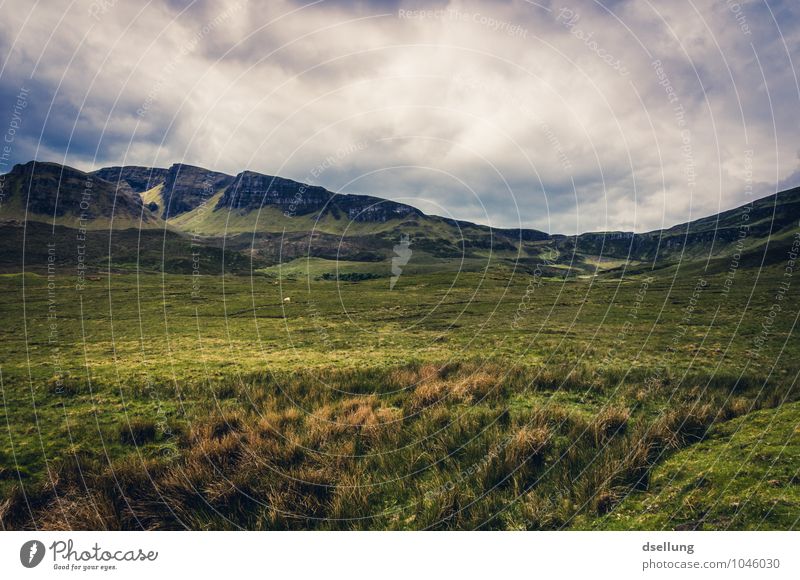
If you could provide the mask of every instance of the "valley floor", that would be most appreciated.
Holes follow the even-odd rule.
[[[390,291],[387,278],[339,281],[289,272],[226,277],[148,274],[96,274],[80,289],[69,275],[13,274],[0,276],[0,380],[3,428],[0,437],[0,520],[5,528],[88,529],[551,529],[796,528],[799,511],[797,457],[798,295],[780,267],[738,270],[732,284],[725,272],[709,273],[694,265],[647,275],[561,279],[524,275],[502,267],[482,272],[443,272],[404,276]]]

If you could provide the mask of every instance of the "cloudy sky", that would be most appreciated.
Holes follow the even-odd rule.
[[[286,0],[171,1],[140,3],[106,0],[66,2],[3,1],[0,25],[0,131],[5,132],[5,166],[33,159],[56,161],[85,169],[124,164],[163,166],[183,162],[233,173],[248,169],[319,184],[337,192],[368,193],[410,203],[430,212],[503,227],[530,226],[556,234],[615,229],[646,231],[717,212],[800,183],[800,85],[794,64],[800,59],[800,4],[795,0],[588,0],[406,2],[325,0],[310,3]]]

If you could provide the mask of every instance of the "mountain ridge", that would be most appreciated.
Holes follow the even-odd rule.
[[[24,164],[18,164],[3,176],[3,204],[0,208],[0,219],[6,221],[10,219],[51,222],[60,225],[90,227],[99,223],[106,226],[116,223],[117,227],[156,227],[160,220],[145,210],[140,196],[133,191],[127,183],[121,182],[113,183],[90,173],[56,163],[31,161]]]
[[[749,205],[767,201],[782,195],[800,191],[800,187],[795,187],[769,194],[739,206],[690,220],[679,222],[670,226],[641,232],[636,232],[628,230],[602,230],[592,231],[575,234],[548,233],[534,228],[495,227],[462,219],[441,217],[434,214],[426,214],[417,208],[408,204],[398,204],[412,208],[417,214],[440,218],[458,226],[483,227],[506,233],[515,232],[522,232],[523,238],[527,236],[541,240],[541,236],[548,236],[552,238],[571,238],[604,234],[626,238],[640,236],[647,236],[663,232],[673,233],[683,227],[706,222],[720,216],[740,211]],[[379,202],[398,203],[387,199],[372,195],[333,192],[321,186],[307,184],[283,177],[264,174],[250,170],[245,170],[234,176],[226,175],[233,183],[240,183],[242,176],[247,176],[251,179],[260,178],[274,182],[280,189],[286,182],[292,183],[309,191],[322,190],[333,196],[360,198],[370,198]],[[108,175],[111,170],[137,170],[146,169],[157,174],[169,172],[171,168],[149,168],[137,166],[124,166],[103,168],[90,172],[99,176]],[[183,164],[176,164],[172,166],[192,167],[208,173],[225,174],[207,169]],[[125,176],[124,180],[132,185],[133,178]],[[133,190],[143,194],[145,189],[138,190],[134,186]],[[225,203],[220,203],[216,209],[221,209]],[[230,201],[231,197],[227,197],[225,201]],[[237,204],[236,209],[241,209]],[[251,206],[251,210],[256,208]]]
[[[234,176],[186,164],[174,164],[168,168],[120,166],[102,168],[88,173],[55,163],[33,162],[17,165],[2,177],[7,200],[0,208],[0,219],[6,222],[23,219],[76,227],[76,216],[81,215],[83,228],[162,228],[180,235],[218,240],[218,245],[272,263],[306,257],[379,263],[390,258],[401,234],[410,238],[419,259],[434,264],[460,258],[470,268],[498,258],[511,266],[552,275],[587,274],[628,267],[659,267],[682,260],[705,260],[740,253],[781,247],[781,239],[800,228],[800,187],[772,194],[730,210],[651,232],[592,232],[576,235],[552,234],[529,228],[498,228],[424,213],[416,207],[375,196],[332,192],[322,187],[246,170]],[[91,211],[77,212],[87,182],[91,182],[94,194]]]
[[[214,209],[231,209],[251,211],[259,208],[252,198],[256,194],[266,195],[286,189],[289,183],[297,190],[302,189],[313,198],[319,197],[321,192],[327,194],[325,202],[335,197],[360,200],[368,199],[375,203],[385,203],[409,208],[408,213],[419,216],[436,217],[457,226],[482,227],[505,233],[523,232],[523,236],[542,240],[544,235],[553,238],[572,238],[605,234],[622,238],[652,235],[661,232],[674,232],[686,226],[707,222],[719,216],[739,212],[751,204],[759,204],[780,196],[800,194],[800,186],[767,195],[742,205],[713,214],[678,223],[668,227],[640,232],[625,230],[600,230],[574,234],[549,233],[533,228],[494,227],[466,220],[426,214],[414,206],[393,201],[375,195],[334,192],[321,186],[308,184],[283,177],[265,174],[251,170],[243,170],[235,176],[193,165],[176,163],[167,168],[131,165],[106,167],[86,172],[76,168],[54,162],[30,161],[24,164],[17,164],[5,176],[12,174],[17,167],[27,167],[32,164],[62,167],[69,171],[95,176],[110,183],[127,185],[130,190],[141,195],[161,184],[168,190],[178,190],[178,197],[183,197],[191,187],[202,188],[210,176],[214,193],[220,189],[228,190]],[[170,213],[171,218],[196,208],[202,202],[212,196],[206,195],[201,199],[193,199],[188,202],[181,201],[181,207]],[[274,200],[288,212],[292,200],[283,197]],[[257,182],[256,188],[252,187],[253,180]],[[243,207],[241,198],[247,199]],[[303,215],[295,209],[292,213]],[[243,183],[246,179],[251,183]]]

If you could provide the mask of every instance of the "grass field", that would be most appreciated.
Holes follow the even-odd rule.
[[[800,362],[795,330],[799,296],[783,264],[734,270],[695,263],[647,274],[563,278],[523,273],[499,264],[478,272],[443,268],[405,274],[390,291],[388,276],[352,282],[323,278],[332,265],[318,259],[258,270],[254,276],[202,276],[144,273],[96,274],[79,290],[70,272],[11,274],[0,277],[2,416],[0,488],[5,498],[0,513],[4,527],[74,528],[451,529],[671,528],[701,521],[707,528],[796,528],[790,513],[800,513],[795,458],[760,465],[757,475],[742,466],[746,456],[730,453],[731,445],[757,445],[770,409],[780,409],[780,437],[796,435],[796,383]],[[359,264],[341,263],[338,271],[359,272]],[[720,457],[717,471],[706,465],[708,456]],[[687,501],[699,508],[676,517]],[[719,490],[719,478],[734,482]],[[773,478],[782,485],[763,488]]]
[[[796,529],[799,523],[800,487],[800,426],[798,422],[799,404],[790,402],[777,409],[757,411],[713,428],[706,440],[676,454],[655,469],[647,493],[633,493],[615,512],[596,523],[599,528],[626,529],[678,528],[683,529]]]

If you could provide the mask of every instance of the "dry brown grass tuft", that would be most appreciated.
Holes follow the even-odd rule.
[[[596,446],[607,443],[613,437],[624,434],[627,429],[631,414],[629,409],[625,407],[617,407],[609,406],[604,408],[598,416],[591,422],[591,428]]]
[[[749,402],[748,400],[741,397],[737,397],[727,402],[720,410],[717,417],[717,420],[724,421],[732,419],[743,415],[749,412],[753,409],[753,403]]]
[[[668,447],[675,448],[701,440],[717,417],[717,410],[710,404],[706,403],[701,405],[689,403],[680,405],[661,416],[654,424],[654,432],[663,436]]]
[[[458,401],[466,403],[472,403],[486,398],[497,388],[497,378],[485,372],[477,372],[469,376],[455,381],[449,384],[449,391],[452,398]]]
[[[449,393],[448,385],[444,381],[438,380],[428,380],[417,385],[410,397],[409,403],[411,411],[416,413],[437,403],[444,399]]]
[[[417,383],[409,399],[409,408],[411,412],[417,412],[445,400],[449,403],[463,403],[472,404],[485,399],[495,393],[498,385],[497,378],[485,372],[476,372],[465,376],[450,376],[446,379],[435,377],[427,378]]]
[[[221,439],[230,434],[238,433],[242,431],[246,423],[244,413],[240,411],[233,411],[206,419],[194,422],[188,434],[189,442],[191,444],[211,439]]]
[[[532,427],[525,426],[519,429],[509,440],[504,450],[504,467],[510,471],[525,465],[537,466],[543,463],[551,442],[551,434],[548,428],[542,426]]]
[[[370,398],[355,399],[344,402],[336,414],[335,420],[341,423],[347,427],[372,427],[380,422],[377,416],[376,411],[377,402],[375,398],[369,397]]]
[[[362,436],[368,441],[376,441],[385,436],[394,436],[401,427],[402,411],[397,408],[381,406],[377,397],[369,396],[348,399],[334,405],[325,405],[318,409],[309,417],[304,435],[305,444],[315,448],[331,444],[342,437]]]
[[[407,388],[412,389],[425,382],[436,380],[440,378],[440,369],[439,365],[427,364],[417,367],[404,367],[393,370],[389,375],[389,381],[393,384]]]
[[[104,495],[97,493],[89,493],[76,489],[61,490],[60,495],[41,512],[37,521],[38,529],[52,531],[69,531],[114,530],[119,529],[119,522],[113,505]]]
[[[362,485],[368,478],[366,473],[357,470],[342,474],[338,481],[330,502],[330,517],[337,520],[344,520],[373,515],[371,511],[370,500],[372,487]]]
[[[230,433],[218,438],[200,439],[191,447],[187,451],[187,464],[196,463],[210,470],[228,471],[235,468],[244,455],[244,447],[247,442],[246,437],[238,433]]]
[[[306,414],[295,406],[281,411],[275,410],[266,411],[260,416],[256,422],[256,430],[259,436],[263,437],[282,436],[287,436],[292,432],[297,430],[303,423]]]

